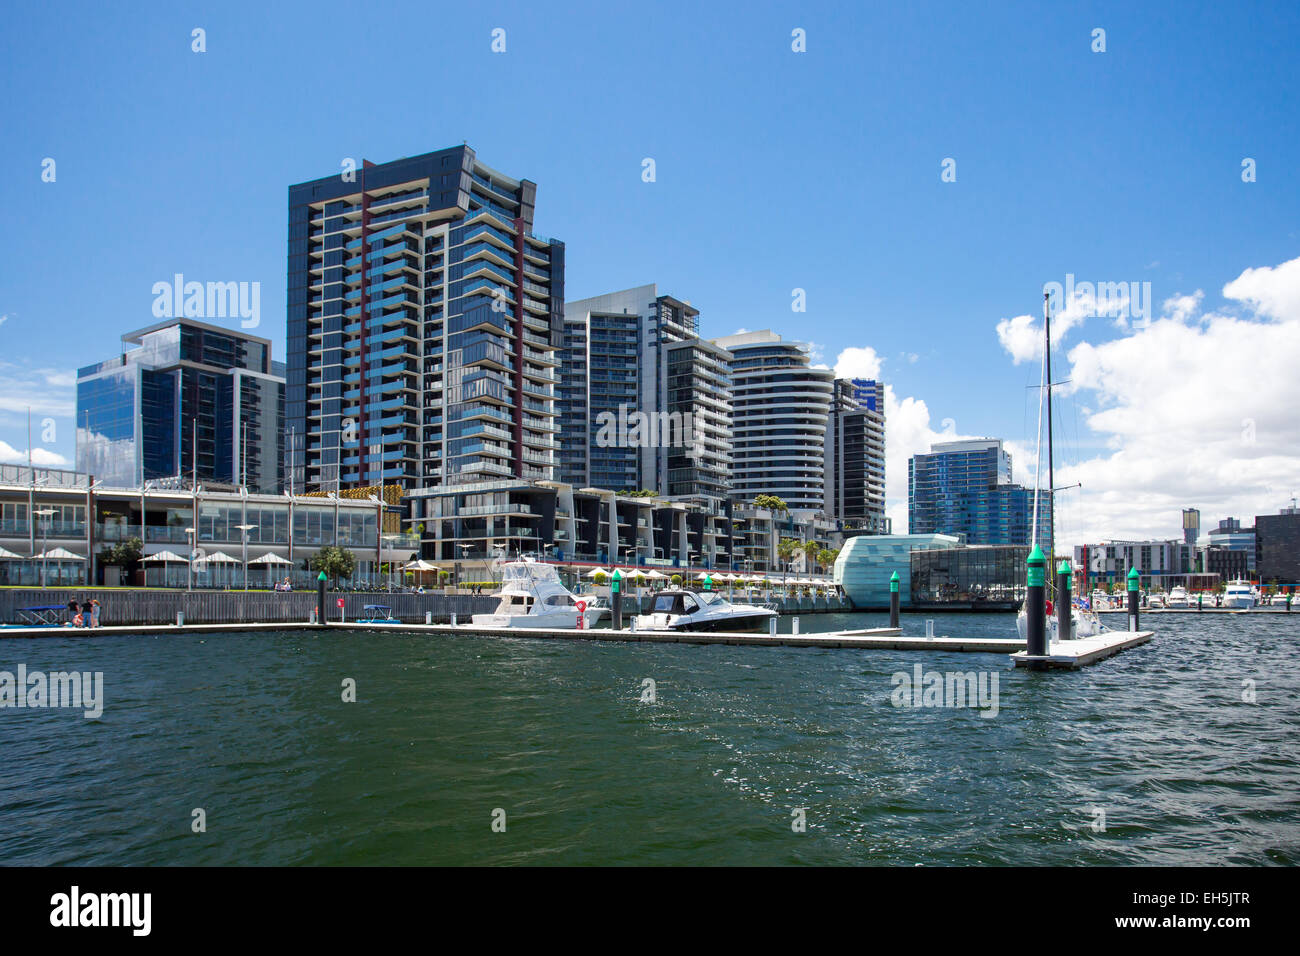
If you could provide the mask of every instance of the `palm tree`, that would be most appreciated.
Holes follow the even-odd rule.
[[[790,538],[783,538],[779,541],[777,550],[778,556],[781,560],[786,573],[788,574],[790,564],[796,555],[801,551],[803,546],[801,542],[796,539]],[[784,586],[784,574],[783,576],[783,588]]]

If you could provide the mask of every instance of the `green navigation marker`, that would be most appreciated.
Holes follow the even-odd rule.
[[[1035,545],[1027,560],[1027,587],[1044,587],[1046,575],[1046,558],[1040,547]]]
[[[703,580],[703,589],[706,591],[710,591],[712,588],[713,580],[711,575],[707,574]]]
[[[890,592],[893,593],[899,592],[900,586],[900,580],[898,572],[894,571],[891,576],[890,581]]]
[[[1130,592],[1137,592],[1140,588],[1140,575],[1138,569],[1134,566],[1127,575],[1127,590]]]
[[[613,573],[612,578],[612,593],[621,593],[621,584],[623,577],[622,572],[616,568]]]
[[[327,579],[325,572],[322,570],[319,574],[317,580],[322,582]]]
[[[1057,570],[1057,574],[1069,574],[1071,571],[1071,567],[1068,560],[1062,560],[1058,565]]]

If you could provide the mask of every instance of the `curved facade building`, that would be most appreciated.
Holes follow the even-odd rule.
[[[829,368],[812,368],[807,344],[783,341],[780,335],[762,330],[720,338],[713,342],[732,353],[732,475],[730,495],[736,501],[752,501],[757,494],[768,493],[780,496],[794,512],[824,512],[824,443],[833,390],[834,374]]]

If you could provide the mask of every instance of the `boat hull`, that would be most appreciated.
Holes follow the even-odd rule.
[[[756,614],[738,615],[717,619],[688,620],[662,624],[653,621],[653,615],[638,616],[638,627],[648,629],[687,632],[757,633],[767,631],[769,621],[775,619],[775,614]]]

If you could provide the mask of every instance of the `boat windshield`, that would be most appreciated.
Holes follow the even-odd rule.
[[[502,584],[528,585],[533,583],[550,582],[559,583],[559,579],[556,569],[551,565],[532,562],[512,562],[503,567]]]
[[[702,604],[707,606],[725,604],[727,603],[725,597],[719,593],[715,592],[699,592],[696,596]]]

